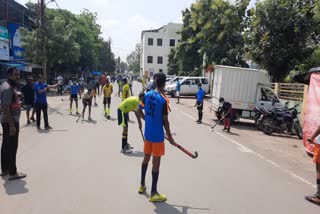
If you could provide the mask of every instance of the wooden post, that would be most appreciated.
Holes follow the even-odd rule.
[[[303,100],[301,112],[301,122],[302,122],[301,126],[303,127],[304,122],[305,110],[307,99],[309,87],[310,86],[306,85],[304,87],[304,91]]]

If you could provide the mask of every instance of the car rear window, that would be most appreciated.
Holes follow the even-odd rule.
[[[204,84],[208,84],[208,80],[206,79],[201,79],[201,83]]]

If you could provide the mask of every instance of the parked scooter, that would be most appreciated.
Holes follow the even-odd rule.
[[[301,140],[303,137],[303,132],[300,124],[298,118],[298,114],[299,114],[296,108],[300,104],[298,104],[294,106],[294,108],[279,110],[276,109],[272,111],[268,111],[266,112],[267,114],[263,120],[261,121],[262,125],[262,129],[264,133],[270,135],[274,132],[289,134],[296,134]]]

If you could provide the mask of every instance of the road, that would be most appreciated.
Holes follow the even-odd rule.
[[[129,142],[135,147],[133,155],[124,155],[120,153],[122,128],[117,125],[116,110],[121,98],[112,97],[112,120],[108,121],[102,116],[102,97],[99,98],[99,107],[93,107],[93,122],[76,122],[77,117],[68,114],[68,100],[61,101],[61,97],[50,97],[50,111],[49,120],[54,129],[50,131],[37,131],[35,126],[26,126],[23,114],[21,121],[21,131],[18,155],[18,169],[29,176],[24,180],[10,182],[5,179],[0,180],[0,213],[21,214],[50,214],[65,213],[76,214],[99,213],[174,213],[255,214],[285,213],[296,214],[306,213],[311,214],[319,213],[320,208],[305,201],[304,196],[315,192],[314,182],[315,178],[314,166],[303,150],[301,141],[293,137],[267,136],[257,131],[248,123],[237,123],[230,134],[223,132],[218,125],[213,133],[210,129],[213,116],[206,107],[204,124],[200,125],[195,123],[197,113],[195,108],[190,107],[194,104],[193,98],[182,99],[178,106],[175,99],[171,99],[171,109],[170,118],[172,130],[176,133],[175,140],[190,150],[199,152],[199,159],[192,159],[169,144],[166,144],[166,154],[162,160],[158,188],[159,192],[166,194],[169,198],[166,203],[153,204],[149,202],[146,195],[138,195],[137,190],[140,179],[140,170],[143,153],[143,142],[133,113],[129,116],[134,121],[129,124]],[[151,182],[151,171],[149,166],[146,181],[149,193]],[[138,92],[140,86],[136,82],[134,90]]]

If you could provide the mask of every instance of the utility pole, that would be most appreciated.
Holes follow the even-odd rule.
[[[42,64],[44,80],[46,81],[48,80],[47,71],[47,66],[46,49],[46,40],[45,23],[45,0],[41,0],[41,6],[40,4],[41,10],[40,14],[41,24],[41,36],[42,54],[41,52],[42,56],[41,58],[42,60]]]

